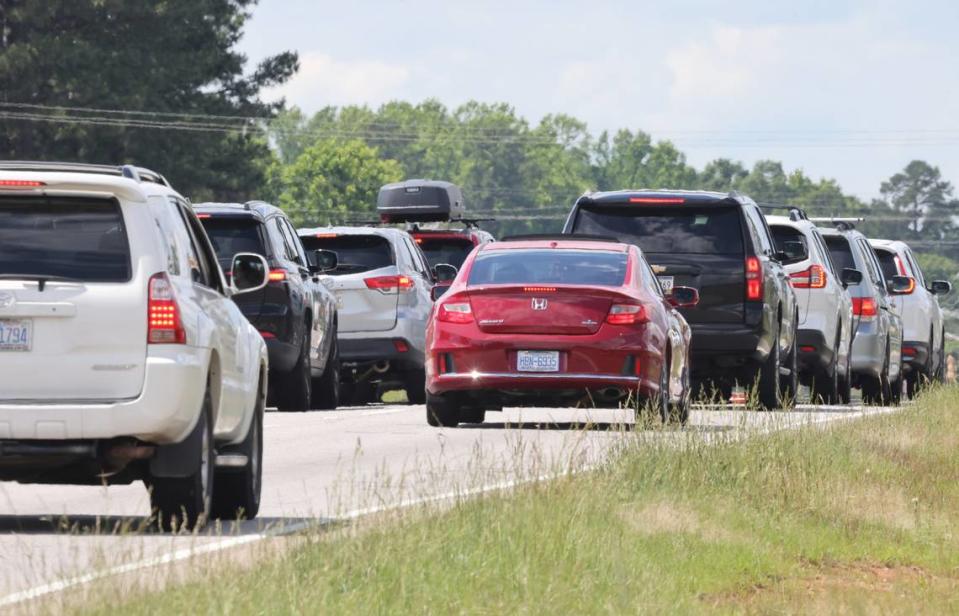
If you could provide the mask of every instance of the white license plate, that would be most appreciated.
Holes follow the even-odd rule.
[[[559,372],[559,351],[518,351],[517,356],[517,370],[520,372]]]
[[[659,276],[658,278],[662,291],[667,294],[671,291],[674,285],[674,277],[670,276]]]
[[[30,351],[32,347],[33,333],[33,322],[29,319],[16,320],[0,319],[0,351]]]

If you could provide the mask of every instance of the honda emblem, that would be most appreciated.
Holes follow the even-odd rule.
[[[531,306],[532,310],[539,311],[543,311],[547,309],[548,305],[548,300],[545,298],[532,298],[531,302]]]

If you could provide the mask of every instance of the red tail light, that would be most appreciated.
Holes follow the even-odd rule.
[[[287,272],[282,269],[274,269],[269,272],[268,277],[268,282],[282,282],[287,280]]]
[[[862,317],[873,317],[877,315],[877,301],[873,298],[852,298],[854,315]]]
[[[395,350],[399,353],[405,353],[409,351],[409,347],[406,341],[401,339],[394,339],[393,342]]]
[[[763,274],[761,261],[757,257],[751,256],[745,259],[745,267],[746,299],[754,301],[763,299]]]
[[[0,180],[0,188],[26,189],[33,188],[39,188],[45,186],[47,183],[40,181],[16,180]]]
[[[819,265],[814,264],[804,271],[794,273],[790,275],[792,287],[802,289],[820,289],[825,288],[827,280],[827,275],[825,269]]]
[[[364,281],[368,289],[377,290],[385,294],[393,294],[399,292],[410,292],[414,287],[414,282],[410,277],[401,275],[385,276],[368,278]]]
[[[627,325],[641,323],[648,321],[648,316],[644,306],[636,304],[614,304],[611,307],[606,319],[607,323],[615,325]]]
[[[537,293],[556,292],[556,287],[524,287],[522,291],[529,293]]]
[[[902,347],[902,355],[908,357],[915,357],[917,354],[917,349],[910,347]]]
[[[186,334],[182,324],[180,312],[175,296],[173,287],[166,273],[161,272],[151,277],[148,286],[148,344],[186,344]]]
[[[437,319],[442,322],[464,324],[473,322],[473,317],[471,305],[466,297],[453,297],[438,306]]]
[[[683,198],[674,198],[652,197],[629,197],[629,203],[644,204],[683,204],[686,200]]]

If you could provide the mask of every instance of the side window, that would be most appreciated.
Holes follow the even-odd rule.
[[[821,235],[817,230],[813,229],[811,232],[816,247],[833,278],[838,280],[840,274],[837,270],[831,256],[830,252],[826,246],[824,240]]]
[[[423,275],[422,267],[414,255],[414,252],[411,246],[409,239],[404,237],[401,241],[405,249],[405,253],[408,258],[409,264],[410,267],[422,275]]]
[[[287,219],[283,219],[283,225],[291,243],[294,251],[297,256],[296,261],[303,267],[309,267],[309,263],[301,241],[295,230]]]
[[[189,207],[183,202],[176,200],[176,207],[185,224],[190,240],[192,251],[190,262],[191,275],[195,282],[216,290],[222,292],[218,270],[219,266],[200,223],[196,219]]]
[[[652,270],[648,262],[644,259],[640,257],[639,261],[642,265],[642,273],[643,283],[646,288],[655,295],[662,298],[665,298],[660,284],[658,278]]]
[[[758,244],[757,248],[762,254],[769,255],[772,251],[772,246],[769,237],[769,233],[761,216],[755,206],[747,205],[743,207],[744,215],[752,236]]]
[[[415,261],[425,277],[429,280],[433,280],[433,272],[422,251],[416,243],[411,240],[408,240]]]
[[[181,272],[180,264],[182,255],[178,238],[183,234],[177,233],[176,224],[176,219],[171,218],[170,206],[160,198],[150,197],[149,207],[158,231],[158,240],[165,250],[167,263],[166,272],[173,276],[179,276]]]
[[[278,216],[273,219],[273,224],[279,236],[281,242],[280,245],[283,249],[283,254],[284,258],[290,261],[298,262],[298,255],[290,238],[283,220],[281,217]]]
[[[923,288],[926,286],[924,279],[924,275],[920,268],[910,249],[904,252],[907,261],[914,275],[917,285]]]
[[[861,239],[858,242],[862,253],[865,257],[871,280],[881,287],[881,290],[885,291],[885,281],[882,274],[874,253],[872,249],[865,240]]]

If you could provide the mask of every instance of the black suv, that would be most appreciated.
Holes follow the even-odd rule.
[[[237,303],[243,313],[261,333],[269,350],[269,404],[277,406],[281,411],[303,411],[311,409],[335,409],[339,400],[339,360],[337,342],[337,314],[335,297],[318,279],[325,268],[335,267],[335,256],[330,253],[313,260],[325,266],[312,265],[295,230],[281,209],[264,202],[252,201],[242,204],[206,203],[194,205],[194,209],[203,225],[228,278],[232,255],[245,252],[263,255],[270,266],[269,283],[263,291],[237,297]]]
[[[767,408],[779,408],[785,400],[794,400],[798,386],[796,330],[798,324],[796,299],[781,261],[786,256],[777,252],[768,226],[755,201],[736,193],[637,190],[586,194],[577,200],[566,222],[564,233],[612,236],[638,245],[645,253],[666,292],[675,285],[698,288],[701,301],[694,307],[680,309],[692,328],[691,361],[694,383],[703,392],[717,391],[727,400],[735,383],[750,386],[758,380],[758,403]]]

